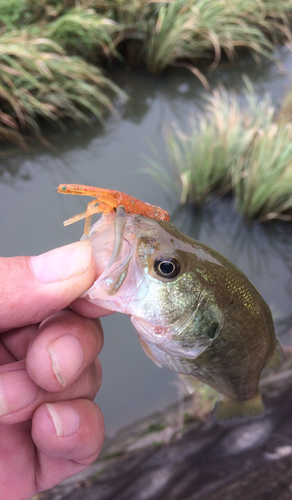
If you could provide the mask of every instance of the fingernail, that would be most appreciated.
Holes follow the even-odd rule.
[[[51,404],[46,404],[46,405],[51,417],[58,437],[64,437],[72,435],[79,431],[80,424],[80,416],[78,412],[71,405],[63,403],[59,403]]]
[[[91,264],[91,258],[92,254],[90,242],[87,239],[86,241],[78,242],[55,249],[40,255],[31,257],[30,261],[32,269],[35,275],[40,282],[46,284],[68,279],[74,276],[79,276],[85,273]]]
[[[30,378],[25,370],[17,370],[15,371],[7,372],[0,374],[0,417],[7,414],[26,408],[36,400],[38,392],[38,388]]]
[[[84,353],[78,340],[72,334],[65,334],[53,342],[47,347],[51,360],[53,372],[60,384],[64,387],[73,380],[82,366],[84,358]]]

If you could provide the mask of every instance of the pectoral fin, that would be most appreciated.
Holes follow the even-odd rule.
[[[197,387],[198,382],[193,376],[187,375],[179,374],[179,377],[185,386],[189,394],[193,394],[195,391]]]
[[[254,398],[246,400],[241,400],[221,399],[217,402],[213,411],[213,417],[216,422],[221,423],[227,423],[239,419],[245,419],[258,417],[263,414],[265,409],[262,400],[260,393],[258,393]]]

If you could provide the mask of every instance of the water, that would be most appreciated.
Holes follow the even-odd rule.
[[[158,204],[174,214],[177,200],[171,198],[145,173],[138,172],[148,164],[144,157],[153,157],[153,148],[157,151],[160,161],[166,161],[163,136],[165,123],[175,122],[184,127],[189,112],[196,113],[202,108],[204,89],[191,73],[184,71],[170,71],[157,79],[142,72],[127,72],[118,68],[112,73],[115,80],[130,96],[128,103],[120,106],[118,114],[109,119],[106,131],[93,122],[92,127],[72,127],[65,133],[57,133],[51,138],[55,149],[50,151],[40,147],[31,152],[11,155],[0,159],[0,198],[1,228],[0,255],[5,256],[37,254],[79,239],[82,233],[82,222],[64,229],[62,221],[74,214],[83,211],[86,203],[84,198],[58,195],[55,188],[60,183],[79,183],[121,190],[151,203]],[[200,214],[186,209],[174,221],[182,230],[208,244],[234,261],[252,280],[269,304],[277,321],[277,328],[285,342],[290,342],[291,314],[291,250],[292,231],[291,224],[245,225],[233,211],[232,201],[226,199],[214,207],[206,207]],[[105,343],[101,358],[103,370],[103,385],[96,399],[104,414],[108,434],[150,412],[161,409],[178,398],[177,377],[170,370],[157,368],[144,354],[128,317],[116,314],[103,319]],[[261,67],[256,67],[251,58],[246,57],[233,66],[223,64],[209,80],[213,88],[220,80],[227,89],[235,88],[240,93],[243,88],[243,73],[249,77],[260,96],[267,90],[271,93],[275,103],[279,102],[291,84],[292,56],[286,48],[279,53],[283,66],[282,70],[270,61],[265,61]]]

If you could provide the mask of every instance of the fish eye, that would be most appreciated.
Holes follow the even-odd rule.
[[[168,279],[176,277],[179,274],[181,267],[180,261],[176,257],[168,256],[163,256],[156,258],[154,264],[154,269],[157,275]]]

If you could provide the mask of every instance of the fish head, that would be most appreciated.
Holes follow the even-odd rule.
[[[173,224],[148,219],[138,215],[127,215],[123,209],[118,209],[116,214],[105,215],[91,228],[90,237],[99,277],[92,286],[83,296],[91,302],[104,308],[130,315],[139,336],[148,346],[153,346],[173,356],[192,359],[196,358],[213,343],[222,329],[223,315],[215,298],[202,281],[201,275],[197,270],[197,264],[201,261],[194,241],[179,232]]]

